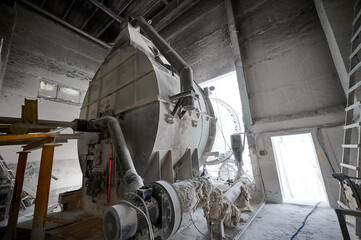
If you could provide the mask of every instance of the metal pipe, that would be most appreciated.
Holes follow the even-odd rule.
[[[4,239],[6,240],[9,239],[16,239],[16,230],[21,199],[23,184],[26,165],[28,154],[30,152],[24,151],[20,152],[19,151],[19,155],[17,167],[15,179],[14,186],[11,203],[8,222]]]
[[[31,238],[33,240],[38,240],[45,239],[45,233],[47,217],[47,212],[49,196],[52,168],[53,162],[54,150],[55,146],[59,146],[61,144],[46,144],[48,145],[43,145],[40,166],[35,204],[34,214],[33,218]]]
[[[107,116],[102,118],[89,121],[88,125],[88,129],[91,131],[107,128],[110,134],[112,141],[114,147],[117,155],[117,160],[120,167],[123,173],[123,179],[132,192],[138,189],[144,185],[142,179],[138,174],[135,168],[128,148],[122,131],[119,122],[116,118],[111,116]]]
[[[173,50],[170,46],[156,31],[151,25],[147,23],[143,17],[136,18],[136,22],[144,33],[145,33],[164,56],[175,69],[179,75],[180,79],[181,87],[182,92],[189,90],[193,90],[193,71],[189,65]],[[194,101],[192,97],[187,97],[183,103],[183,106],[194,107]]]
[[[240,195],[242,191],[241,188],[244,184],[244,183],[240,181],[236,183],[229,189],[228,190],[224,195],[226,197],[232,202],[235,202]]]
[[[78,123],[78,121],[69,122],[63,121],[44,120],[38,120],[37,126],[42,125],[40,126],[59,127],[69,127],[74,129]],[[24,123],[24,119],[20,118],[8,117],[0,117],[0,124],[9,124],[20,123]]]

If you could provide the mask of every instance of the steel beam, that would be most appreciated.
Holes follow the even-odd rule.
[[[68,8],[65,13],[63,17],[63,19],[65,19],[69,13],[75,2],[75,0],[73,0]]]
[[[19,0],[19,2],[41,13],[55,21],[71,29],[76,32],[93,41],[105,47],[110,49],[111,47],[110,45],[96,38],[81,30],[67,22],[61,19],[41,8],[26,0]]]
[[[4,239],[6,240],[11,239],[16,239],[16,230],[20,205],[22,198],[21,199],[24,177],[25,172],[28,153],[30,152],[24,151],[18,153],[19,155],[16,173],[14,187],[13,192],[10,209],[8,222]]]
[[[150,20],[152,20],[152,24],[157,31],[160,31],[189,9],[201,0],[180,0],[178,1],[173,1],[169,3],[166,7],[155,16]]]
[[[96,0],[88,0],[100,9],[102,10],[116,21],[120,23],[122,23],[124,20],[125,19],[119,16],[112,10],[107,7],[103,4],[99,2]]]
[[[93,12],[83,24],[80,29],[83,30],[84,28],[95,14],[98,10],[100,8],[96,8]]]
[[[112,20],[104,27],[96,34],[96,37],[99,38],[105,31],[105,30],[116,20],[114,19]],[[133,1],[134,0],[130,0],[118,11],[117,16],[121,14]]]
[[[38,181],[35,203],[34,215],[33,219],[31,239],[34,240],[40,240],[45,239],[45,233],[47,217],[47,213],[49,194],[51,178],[52,169],[54,152],[54,148],[61,144],[49,144],[47,145],[43,145]]]

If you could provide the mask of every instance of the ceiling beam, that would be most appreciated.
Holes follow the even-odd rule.
[[[119,16],[112,10],[107,7],[103,4],[99,2],[96,0],[88,0],[100,9],[102,10],[116,21],[120,23],[122,23],[124,20],[125,19]]]
[[[113,20],[112,20],[104,27],[96,34],[96,37],[99,38],[104,32],[115,20],[114,18]],[[121,8],[118,12],[117,15],[118,17],[133,1],[134,0],[130,0],[122,7]]]
[[[152,23],[152,24],[157,31],[160,31],[189,9],[201,0],[175,0],[171,2],[162,10],[155,16],[151,19]]]
[[[108,44],[96,38],[81,30],[67,22],[61,19],[41,8],[31,3],[26,0],[19,0],[19,2],[39,12],[57,22],[67,27],[89,39],[107,48],[111,48],[112,47]]]
[[[68,15],[75,2],[75,0],[73,0],[68,8],[65,13],[63,17],[64,20]]]
[[[160,0],[166,5],[170,4],[169,3],[169,0]]]

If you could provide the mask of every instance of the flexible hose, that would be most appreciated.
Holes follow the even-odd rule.
[[[319,203],[320,203],[322,202],[317,202],[313,208],[311,210],[306,216],[303,221],[302,224],[292,236],[290,239],[290,240],[294,239],[294,238],[301,230],[305,225],[306,221],[308,218],[314,211],[317,207]]]

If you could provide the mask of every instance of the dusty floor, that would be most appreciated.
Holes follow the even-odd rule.
[[[310,210],[311,210],[312,206],[304,206],[288,204],[266,204],[264,207],[256,217],[245,233],[239,238],[236,240],[266,240],[289,239],[301,225],[303,220]],[[342,239],[341,231],[338,222],[337,217],[333,209],[321,205],[309,217],[304,227],[294,239],[313,240],[338,240]],[[354,228],[349,224],[349,232],[352,240],[361,239],[354,236]]]
[[[242,216],[243,221],[238,225],[236,229],[226,229],[226,235],[227,239],[242,240],[268,240],[289,239],[301,225],[304,218],[313,206],[305,206],[289,204],[267,204],[258,212],[260,205],[254,205],[254,213],[244,213]],[[295,239],[309,240],[337,240],[342,239],[341,233],[337,218],[334,210],[328,207],[320,205],[308,219],[305,226],[300,232]],[[207,226],[201,209],[198,209],[192,216],[193,220],[199,231],[195,227],[191,220],[189,214],[184,214],[183,219],[184,223],[176,234],[169,239],[172,240],[181,240],[185,239],[206,240],[210,239],[207,230]],[[80,221],[65,227],[60,228],[56,227],[64,223],[49,216],[47,227],[48,229],[48,238],[51,240],[54,233],[57,237],[54,239],[67,239],[67,236],[73,228],[77,229],[74,239],[85,239],[80,234],[89,235],[89,226],[93,223],[101,227],[101,219],[88,218],[87,216],[83,216]],[[32,214],[28,214],[19,219],[19,227],[27,228],[31,228],[31,224]],[[67,217],[65,213],[57,213],[61,220],[63,218],[68,221],[69,217],[78,219],[82,212],[75,212]],[[101,239],[103,235],[102,230],[94,228],[94,232],[90,233],[93,239]],[[349,224],[349,231],[352,240],[361,240],[354,236],[354,227]],[[256,214],[257,214],[247,229],[247,222]],[[3,227],[6,223],[2,222]],[[76,218],[74,215],[78,214]],[[78,231],[79,229],[85,231]]]

